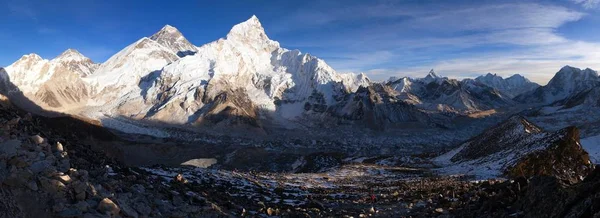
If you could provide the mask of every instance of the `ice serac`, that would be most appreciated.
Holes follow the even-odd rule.
[[[504,122],[461,144],[458,148],[440,156],[433,160],[439,164],[447,166],[439,170],[447,173],[472,174],[484,178],[503,176],[514,178],[523,176],[528,177],[539,175],[551,176],[574,183],[582,180],[593,168],[587,153],[581,146],[579,140],[579,130],[573,126],[553,132],[544,131],[521,116],[514,116]]]
[[[478,76],[475,80],[498,90],[506,95],[510,98],[513,98],[521,94],[529,92],[539,87],[539,85],[535,83],[530,81],[526,78],[519,74],[515,74],[505,79],[495,74],[488,73],[484,76]]]
[[[175,53],[180,57],[182,57],[195,54],[197,51],[197,47],[190,43],[183,35],[179,30],[172,26],[166,24],[160,31],[149,37],[150,39],[155,41],[160,44],[168,48]]]
[[[35,54],[26,55],[11,65],[6,68],[6,74],[5,82],[14,87],[27,98],[46,110],[61,111],[65,111],[85,105],[89,95],[89,91],[87,85],[81,78],[89,75],[97,68],[97,64],[93,63],[90,59],[73,49],[69,49],[52,60],[46,60]]]
[[[597,72],[589,68],[582,70],[581,69],[569,66],[565,66],[557,72],[547,85],[538,88],[528,93],[525,93],[516,97],[515,100],[526,103],[534,103],[549,104],[564,100],[573,96],[590,90],[596,87],[600,86],[600,79]]]

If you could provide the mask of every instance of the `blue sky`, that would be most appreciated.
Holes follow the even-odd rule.
[[[232,26],[247,19],[254,14],[259,18],[270,38],[280,42],[283,47],[300,50],[320,57],[340,72],[364,72],[377,81],[393,76],[423,76],[433,67],[440,75],[458,78],[471,77],[489,72],[505,76],[520,73],[539,83],[546,83],[561,66],[568,65],[584,68],[600,69],[600,0],[468,1],[425,1],[421,0],[389,1],[381,0],[359,1],[346,0],[342,1],[269,1],[265,0],[247,1],[179,1],[175,4],[166,1],[66,0],[60,1],[0,0],[0,66],[7,66],[25,54],[36,53],[49,60],[69,48],[75,48],[96,62],[102,62],[121,49],[142,37],[151,35],[167,23],[176,27],[197,47],[225,36]]]

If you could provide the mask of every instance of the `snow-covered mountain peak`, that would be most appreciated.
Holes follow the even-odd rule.
[[[181,57],[197,53],[197,47],[190,43],[177,28],[169,25],[165,25],[161,30],[149,37],[149,39],[155,41],[160,44],[168,48]]]
[[[488,86],[498,90],[504,94],[508,97],[512,98],[516,96],[530,91],[540,86],[539,85],[530,81],[524,77],[518,74],[513,75],[505,79],[497,74],[488,73],[488,74],[477,77],[475,80]]]
[[[21,65],[26,63],[30,63],[31,64],[36,63],[40,61],[45,60],[43,58],[38,55],[34,53],[30,53],[32,54],[24,55],[18,60],[8,67],[16,65]]]
[[[515,74],[507,78],[507,80],[512,80],[517,81],[522,80],[520,81],[525,81],[529,82],[530,80],[523,76],[519,74]]]
[[[265,32],[265,31],[257,17],[254,15],[249,19],[247,20],[232,27],[232,28],[226,37],[227,40],[243,42],[248,43],[259,43],[263,44],[263,43],[275,45],[279,48],[279,43],[276,42],[269,39]]]
[[[573,84],[579,81],[597,81],[599,80],[597,72],[588,68],[584,70],[574,67],[568,65],[564,67],[552,78],[548,84],[549,86],[567,84]]]
[[[442,78],[438,75],[437,75],[435,71],[433,70],[435,69],[431,69],[428,74],[429,77],[436,78]]]
[[[89,61],[91,60],[80,53],[80,52],[74,49],[68,49],[62,53],[54,59],[52,60],[55,62],[78,62]]]
[[[421,81],[427,84],[433,82],[439,82],[446,78],[444,78],[438,75],[434,70],[435,69],[431,69],[426,77],[422,78]]]
[[[168,24],[166,25],[162,28],[160,32],[163,32],[176,33],[180,31],[176,28]]]

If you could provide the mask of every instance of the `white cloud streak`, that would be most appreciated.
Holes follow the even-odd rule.
[[[577,4],[579,4],[583,6],[584,8],[589,9],[596,9],[600,7],[600,0],[570,0],[573,2]]]
[[[294,15],[289,19],[281,22],[292,22],[302,19],[302,25],[288,25],[293,27],[314,28],[324,28],[346,22],[352,22],[371,19],[388,19],[387,22],[373,22],[343,31],[317,36],[319,40],[310,37],[288,43],[290,45],[325,48],[332,47],[341,52],[325,52],[326,56],[349,57],[326,61],[340,71],[363,71],[375,79],[385,79],[390,76],[406,75],[410,76],[423,75],[432,67],[452,77],[463,77],[490,72],[507,75],[517,73],[523,74],[540,83],[546,83],[563,65],[600,68],[598,61],[600,44],[569,39],[558,33],[558,28],[584,18],[587,14],[561,6],[538,3],[519,3],[474,5],[468,6],[436,5],[432,7],[425,7],[396,4],[358,5],[336,8],[334,7],[327,11],[312,10],[302,17]],[[412,60],[424,62],[418,66],[403,66]],[[501,49],[485,49],[490,46]]]

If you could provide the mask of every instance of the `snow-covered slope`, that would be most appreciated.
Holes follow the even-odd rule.
[[[102,65],[98,71],[86,79],[98,86],[99,99],[112,101],[110,105],[118,105],[118,110],[111,108],[103,112],[108,114],[147,119],[179,124],[204,122],[207,115],[222,117],[245,117],[251,119],[257,119],[261,110],[271,116],[293,119],[303,114],[302,107],[309,97],[318,94],[323,96],[325,104],[332,105],[345,94],[356,90],[362,85],[367,85],[370,81],[363,75],[353,75],[339,74],[322,60],[315,57],[298,51],[281,48],[278,42],[269,39],[258,19],[254,16],[248,20],[233,27],[226,37],[198,48],[196,53],[179,59],[164,45],[151,39],[143,39],[125,49]],[[113,88],[108,89],[108,93],[99,91],[111,87],[131,86],[132,82],[134,88],[121,93],[133,93],[117,99],[105,97],[109,94],[115,92]],[[150,51],[155,55],[147,55]]]
[[[593,136],[581,139],[581,144],[585,150],[589,153],[590,159],[594,164],[600,164],[600,135],[596,135],[598,136]]]
[[[514,104],[510,97],[495,89],[483,83],[470,79],[466,79],[461,81],[438,76],[432,69],[426,77],[418,79],[414,79],[406,77],[387,84],[398,91],[398,97],[406,102],[410,103],[427,110],[462,113],[463,112],[469,112],[485,110],[509,106]]]
[[[50,110],[56,110],[60,111],[67,110],[72,107],[78,107],[84,105],[88,99],[89,91],[87,85],[83,82],[82,78],[91,74],[98,66],[89,59],[73,49],[68,49],[57,57],[51,60],[46,60],[35,54],[26,55],[6,68],[7,75],[4,82],[11,86],[14,86],[28,98],[36,103],[43,108]]]
[[[551,79],[547,85],[538,88],[528,93],[523,94],[516,97],[515,100],[525,103],[536,103],[549,104],[566,99],[572,96],[591,89],[600,86],[600,79],[597,72],[588,68],[583,70],[569,66],[565,66]]]
[[[474,79],[477,81],[496,89],[505,94],[510,98],[513,98],[521,94],[529,92],[539,87],[539,85],[518,74],[516,74],[505,79],[495,74],[488,73],[484,76],[480,76]]]
[[[179,30],[169,25],[165,25],[161,30],[150,37],[149,38],[166,47],[176,54],[181,57],[194,54],[197,52],[197,48],[187,40]]]

